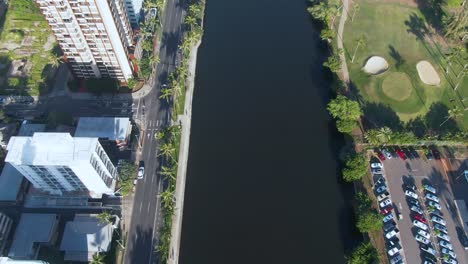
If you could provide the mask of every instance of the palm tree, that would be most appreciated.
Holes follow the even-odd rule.
[[[364,135],[364,136],[368,143],[372,144],[373,145],[377,145],[381,144],[380,138],[379,136],[379,132],[377,130],[373,129],[366,131]]]
[[[103,212],[97,215],[98,220],[99,218],[99,223],[102,224],[112,224],[112,220],[113,216],[109,213],[107,211],[103,211]]]
[[[173,145],[169,143],[165,143],[160,146],[160,152],[158,156],[163,156],[167,158],[172,157],[175,151],[175,149]]]
[[[334,54],[329,57],[328,58],[323,64],[323,66],[328,67],[332,72],[336,72],[340,71],[341,67],[341,61],[338,55]]]
[[[326,40],[330,42],[330,41],[334,39],[336,35],[334,31],[329,28],[325,28],[321,30],[320,37],[321,35],[322,40]]]
[[[62,56],[57,56],[57,55],[52,53],[50,57],[50,62],[53,67],[58,67],[62,61]]]
[[[94,254],[90,263],[91,264],[105,264],[104,259],[104,255],[100,254],[99,253],[98,251],[96,254]]]
[[[392,136],[392,130],[389,128],[387,127],[383,127],[378,130],[378,138],[379,138],[381,143],[385,143],[389,142]]]
[[[194,16],[188,15],[185,17],[184,23],[190,27],[191,30],[194,25],[197,25],[197,20]]]
[[[201,14],[202,10],[200,5],[196,4],[192,4],[194,5],[190,5],[189,10],[189,14],[193,15],[196,18],[201,18]]]
[[[365,47],[367,43],[367,41],[364,35],[361,35],[358,39],[354,40],[356,41],[356,45],[355,49],[352,59],[352,61],[350,62],[354,63],[355,56],[357,51],[360,46]]]
[[[175,181],[176,179],[174,168],[163,166],[161,168],[160,175],[163,176],[168,179]]]
[[[360,9],[360,7],[358,3],[355,3],[353,7],[353,14],[351,19],[352,23],[356,14]]]
[[[174,196],[174,192],[169,189],[164,190],[160,195],[161,199],[165,206],[167,205],[169,206],[175,202]]]
[[[142,49],[147,52],[151,54],[152,52],[153,54],[153,50],[154,44],[153,46],[153,41],[152,39],[148,39],[144,41],[143,41],[142,45]]]
[[[458,88],[458,87],[464,78],[465,75],[468,74],[468,68],[465,67],[460,73],[458,77],[457,76],[458,80],[456,85],[454,89],[455,90],[459,89]]]
[[[169,100],[172,96],[173,92],[171,88],[165,88],[161,89],[161,96],[160,94],[159,99],[165,99],[166,101],[170,101]]]
[[[463,110],[457,106],[452,109],[448,110],[448,116],[447,116],[445,121],[443,121],[440,125],[440,127],[444,124],[450,119],[457,119],[459,117],[463,116]]]
[[[166,137],[166,133],[165,130],[161,130],[161,131],[156,132],[155,137],[156,140],[162,140]]]
[[[307,8],[307,10],[314,19],[320,20],[327,24],[328,24],[329,14],[329,8],[327,3],[325,2],[321,2],[318,4]]]

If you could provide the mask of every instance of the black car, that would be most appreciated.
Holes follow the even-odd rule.
[[[439,160],[441,159],[441,155],[439,151],[435,148],[432,148],[431,150],[432,154],[435,159]]]
[[[410,151],[411,155],[415,156],[413,157],[417,159],[418,157],[419,159],[419,155],[418,153],[413,147],[409,147],[409,153]]]
[[[392,221],[385,223],[383,227],[384,232],[387,232],[396,228],[396,224],[392,219]]]
[[[415,159],[415,157],[411,151],[407,148],[406,147],[402,147],[401,149],[409,159]]]
[[[432,151],[429,149],[427,149],[425,153],[428,160],[433,160],[434,158]]]

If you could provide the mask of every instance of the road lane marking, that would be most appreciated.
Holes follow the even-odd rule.
[[[142,201],[140,204],[140,210],[139,210],[141,214],[141,212],[143,203]]]

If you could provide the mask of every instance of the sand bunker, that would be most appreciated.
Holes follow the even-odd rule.
[[[388,65],[387,61],[383,58],[378,56],[372,56],[371,59],[370,57],[363,68],[365,72],[371,74],[378,74],[383,72],[387,70],[388,69]]]
[[[429,85],[439,85],[441,80],[438,74],[435,69],[431,64],[430,62],[426,61],[420,61],[416,66],[418,73],[419,76],[422,82]]]

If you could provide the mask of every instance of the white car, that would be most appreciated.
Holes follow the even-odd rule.
[[[419,229],[418,228],[417,234],[421,235],[422,236],[427,239],[431,239],[430,238],[429,232],[428,234],[426,231]]]
[[[427,239],[420,235],[416,235],[415,238],[417,241],[427,245],[428,244],[430,243],[429,239]]]
[[[453,258],[456,259],[456,254],[452,251],[446,248],[442,248],[441,250],[442,254],[444,254],[448,255]]]
[[[434,256],[438,255],[437,254],[437,251],[431,247],[427,245],[421,245],[420,249],[421,247],[421,251],[422,250]]]
[[[387,159],[392,159],[393,156],[392,155],[387,149],[382,149],[382,153],[384,154]]]
[[[382,193],[387,190],[387,186],[385,185],[383,185],[379,187],[376,189],[376,191],[378,194]]]
[[[446,224],[445,220],[441,218],[436,216],[432,216],[431,219],[433,222],[438,223],[445,226]]]
[[[385,234],[385,237],[388,239],[390,239],[395,236],[399,233],[399,230],[395,228],[396,229],[394,229],[391,231]]]
[[[450,241],[450,237],[446,234],[442,233],[438,233],[436,236],[447,241]]]
[[[393,215],[394,214],[390,213],[383,218],[383,223],[386,223],[392,220],[393,220]]]
[[[441,231],[447,234],[448,232],[447,228],[445,226],[438,224],[434,224],[434,228],[437,230]]]
[[[446,248],[450,250],[454,250],[453,249],[452,243],[451,245],[449,242],[442,240],[440,240],[439,243],[440,246]]]
[[[415,199],[419,199],[418,198],[417,194],[409,190],[406,190],[405,193],[405,195]]]
[[[370,164],[371,168],[383,168],[383,167],[382,163],[378,162],[375,162]]]
[[[394,247],[389,250],[388,251],[388,255],[391,256],[392,256],[398,253],[399,251],[398,247]]]
[[[381,208],[383,208],[391,204],[393,202],[389,199],[387,199],[383,201],[379,204]]]
[[[434,207],[439,210],[441,210],[441,208],[440,204],[437,203],[433,201],[428,201],[428,206]]]
[[[413,220],[413,225],[424,230],[427,230],[428,228],[429,227],[425,224],[417,220]]]
[[[412,206],[411,206],[410,210],[415,212],[421,215],[423,214],[423,210],[419,207],[414,205]]]
[[[436,194],[436,190],[435,188],[431,186],[426,184],[427,185],[423,185],[423,189],[434,194]]]
[[[443,261],[443,263],[454,264],[458,264],[458,263],[455,259],[447,258],[446,259],[442,259]]]
[[[437,196],[434,195],[430,193],[426,193],[425,198],[433,201],[438,203],[440,202]]]
[[[388,192],[384,192],[386,193],[383,193],[379,195],[378,196],[377,198],[379,202],[387,198],[390,198],[390,196]]]

